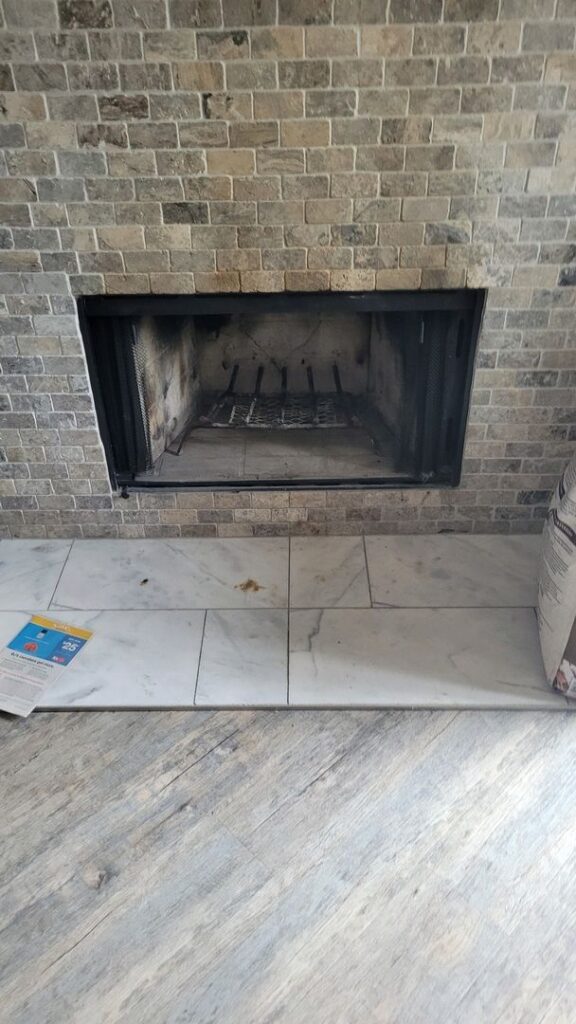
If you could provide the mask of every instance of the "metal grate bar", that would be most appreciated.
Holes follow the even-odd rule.
[[[238,371],[235,365],[228,388],[207,404],[207,410],[198,421],[202,426],[265,428],[318,428],[352,426],[359,424],[354,412],[352,396],[345,392],[342,386],[339,370],[335,363],[332,369],[336,391],[322,392],[317,391],[313,368],[308,366],[306,370],[307,392],[290,394],[288,390],[288,370],[286,366],[280,370],[281,384],[279,393],[266,395],[263,391],[265,369],[263,365],[258,366],[253,392],[245,394],[235,392],[235,383]]]

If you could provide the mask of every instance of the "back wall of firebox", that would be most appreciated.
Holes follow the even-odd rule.
[[[576,16],[569,0],[203,0],[3,0],[4,27],[0,31],[0,144],[5,151],[0,180],[0,386],[0,536],[233,536],[295,533],[539,531],[552,487],[574,447],[576,415],[575,287],[576,217]],[[323,488],[134,490],[124,499],[111,479],[86,360],[76,297],[216,294],[433,291],[488,289],[477,354],[459,486]]]

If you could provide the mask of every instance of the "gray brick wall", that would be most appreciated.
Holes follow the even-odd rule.
[[[470,530],[539,531],[549,493],[576,440],[576,194],[576,9],[573,0],[128,0],[4,0],[0,41],[0,410],[0,536],[162,536]],[[462,485],[457,490],[133,495],[126,501],[110,491],[76,318],[75,295],[348,289],[447,288],[466,286],[489,288],[472,401]]]

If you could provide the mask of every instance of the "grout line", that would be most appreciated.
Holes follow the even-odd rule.
[[[291,554],[292,538],[288,537],[288,589],[287,612],[287,627],[286,650],[287,661],[286,664],[286,705],[290,706],[290,628],[291,606]]]
[[[363,546],[368,588],[370,604],[370,607],[374,607],[373,597],[372,594],[371,579],[369,570],[366,543],[366,535],[362,533],[362,540]]]
[[[52,594],[48,603],[48,609],[46,610],[51,610],[52,602],[54,601],[55,595],[60,583],[63,574],[71,554],[72,550],[75,541],[76,540],[72,539],[70,546],[65,558],[55,586]]]
[[[211,607],[200,606],[156,607],[143,606],[129,607],[88,607],[54,606],[45,610],[63,612],[135,612],[139,611],[158,612],[175,612],[208,611],[227,612],[258,611],[265,612],[285,610],[298,611],[362,611],[375,610],[380,611],[409,610],[513,610],[530,609],[536,611],[536,605],[532,604],[510,605],[485,605],[404,605],[376,604],[372,606],[364,605],[354,605],[350,606],[332,605],[293,606],[285,605]],[[26,608],[0,608],[0,612],[20,612],[29,613],[30,609]]]
[[[196,706],[197,694],[199,679],[201,662],[203,651],[204,641],[206,629],[206,624],[208,611],[206,609],[204,612],[202,632],[197,668],[193,699],[193,705]]]

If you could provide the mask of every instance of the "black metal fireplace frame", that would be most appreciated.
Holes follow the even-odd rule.
[[[156,489],[183,490],[270,490],[353,489],[444,488],[457,486],[460,482],[462,461],[479,332],[486,299],[486,291],[481,288],[439,291],[403,291],[340,293],[331,292],[309,293],[292,292],[256,294],[86,296],[78,298],[77,303],[97,418],[112,486],[123,491]],[[411,475],[388,478],[311,478],[304,481],[289,481],[285,479],[181,482],[151,478],[135,481],[133,474],[118,472],[110,432],[109,411],[104,400],[101,378],[95,350],[98,340],[93,329],[93,318],[116,318],[146,315],[198,315],[266,312],[270,313],[293,312],[296,304],[299,312],[368,312],[421,312],[453,309],[466,311],[469,318],[469,335],[460,414],[455,429],[451,472],[448,479],[433,480]],[[118,385],[122,400],[118,415],[126,425],[133,416],[129,384],[120,373]],[[136,455],[143,440],[136,425],[127,428],[126,439]],[[432,395],[425,407],[426,422],[432,424],[437,414]]]

